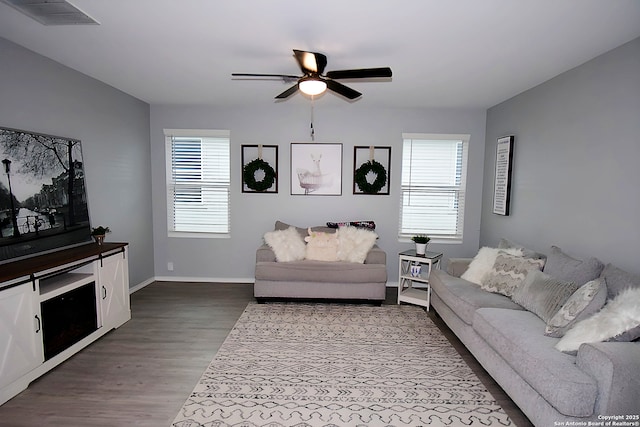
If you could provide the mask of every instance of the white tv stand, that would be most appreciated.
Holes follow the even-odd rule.
[[[0,350],[0,405],[4,403],[28,387],[29,383],[53,368],[111,330],[120,326],[131,318],[129,292],[128,261],[128,245],[124,243],[106,243],[102,245],[92,243],[6,264],[0,266]],[[73,320],[83,312],[83,325],[89,324],[83,333],[59,331],[59,327],[64,327],[65,319]],[[60,304],[62,317],[49,314],[55,306]]]

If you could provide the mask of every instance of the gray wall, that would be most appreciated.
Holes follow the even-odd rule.
[[[357,103],[325,107],[321,99],[315,102],[316,142],[338,142],[343,144],[343,169],[342,196],[290,196],[290,142],[310,142],[309,130],[311,107],[310,102],[296,98],[254,109],[165,106],[151,105],[151,146],[156,277],[160,278],[202,280],[253,280],[256,247],[262,243],[262,237],[278,219],[299,226],[323,224],[329,221],[352,220],[373,220],[377,223],[380,245],[388,254],[389,282],[397,281],[397,253],[414,245],[410,242],[399,242],[397,235],[398,225],[402,132],[449,133],[470,133],[468,193],[463,244],[430,244],[430,249],[444,251],[446,258],[464,255],[477,251],[479,239],[482,182],[486,115],[484,110],[408,110],[364,109]],[[231,206],[232,218],[230,239],[167,238],[165,156],[163,128],[226,129],[231,130],[231,175],[232,183]],[[353,146],[370,144],[392,147],[391,195],[353,195]],[[241,144],[259,144],[279,145],[279,192],[275,194],[250,194],[241,192]],[[167,262],[173,262],[174,271],[167,271]]]
[[[108,225],[113,231],[107,238],[112,241],[125,241],[130,243],[130,285],[134,286],[153,278],[153,243],[152,238],[149,127],[149,105],[100,82],[0,38],[0,122],[1,126],[78,139],[82,140],[91,221],[94,226],[99,224]]]
[[[480,239],[481,245],[495,245],[500,237],[506,237],[547,253],[550,245],[556,245],[575,257],[595,256],[629,271],[639,273],[640,237],[640,93],[640,38],[611,51],[488,110],[487,123],[482,220]],[[515,135],[511,216],[505,217],[492,214],[493,185],[496,139],[507,134]]]

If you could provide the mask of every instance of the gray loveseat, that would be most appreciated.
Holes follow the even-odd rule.
[[[315,299],[360,300],[381,304],[385,297],[387,276],[386,263],[386,253],[375,244],[367,254],[364,263],[333,261],[300,260],[284,262],[277,262],[275,253],[266,243],[256,250],[254,296],[259,303],[269,299]],[[312,231],[327,232],[336,232],[332,227],[312,227]],[[286,230],[290,225],[277,221],[274,230]],[[304,237],[307,233],[307,229],[298,228],[298,232]]]
[[[486,291],[476,284],[460,278],[472,259],[451,259],[446,271],[434,270],[430,277],[432,307],[487,371],[536,426],[573,425],[588,425],[588,421],[605,421],[604,417],[629,415],[633,423],[640,412],[640,342],[601,342],[581,345],[576,355],[566,354],[553,348],[560,339],[545,336],[545,322],[535,314],[526,310],[507,296]],[[603,270],[601,265],[590,272],[604,278],[611,298],[624,287],[640,285],[639,279],[609,264]],[[549,258],[546,263],[550,270],[559,266]],[[545,273],[551,276],[553,272],[545,268]],[[567,265],[560,265],[560,269],[566,269]],[[617,420],[630,420],[624,417]]]

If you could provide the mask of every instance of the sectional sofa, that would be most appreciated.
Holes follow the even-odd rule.
[[[559,351],[560,341],[570,337],[570,329],[564,330],[564,337],[548,336],[549,324],[541,316],[548,305],[540,305],[540,292],[524,302],[515,293],[510,296],[487,290],[483,283],[478,284],[461,278],[471,263],[472,259],[451,259],[446,270],[434,270],[430,277],[432,307],[486,370],[536,426],[579,425],[594,425],[587,422],[604,422],[613,418],[638,424],[640,411],[640,344],[637,340],[638,329],[599,342],[583,343],[574,351]],[[584,288],[597,282],[606,285],[605,295],[599,289],[600,306],[608,304],[627,288],[640,288],[640,278],[621,270],[610,264],[605,267],[596,259],[579,260],[564,254],[558,247],[553,247],[548,255],[535,254],[523,248],[523,257],[541,258],[545,266],[542,271],[534,274],[545,277],[547,282],[556,280],[575,284],[573,289]],[[543,309],[536,314],[513,300],[526,304],[531,300]],[[631,314],[631,322],[640,322],[635,316],[640,308],[640,301],[636,301],[635,314]],[[596,320],[595,315],[573,319],[577,321]],[[591,321],[590,330],[598,329]],[[570,328],[579,329],[576,322]],[[512,245],[500,244],[504,248]]]

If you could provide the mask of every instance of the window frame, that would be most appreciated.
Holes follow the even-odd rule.
[[[166,177],[166,204],[167,232],[169,237],[192,238],[230,238],[231,230],[231,151],[230,130],[198,129],[164,129],[165,141],[165,149],[166,165],[165,169]],[[173,156],[174,138],[200,138],[204,139],[208,138],[225,139],[226,143],[227,157],[228,161],[226,167],[226,181],[222,180],[201,180],[203,187],[208,186],[220,186],[226,189],[227,196],[226,207],[226,231],[211,231],[183,230],[176,230],[173,228],[175,207],[173,194],[176,186],[174,179]]]
[[[464,234],[464,224],[466,189],[468,170],[468,157],[470,134],[446,134],[424,133],[402,133],[402,148],[399,208],[398,239],[401,243],[410,241],[412,236],[418,234],[428,234],[431,238],[431,242],[438,243],[447,243],[458,244],[463,242]],[[409,165],[405,165],[405,148],[407,140],[416,141],[449,141],[460,142],[462,146],[461,158],[455,163],[460,163],[460,183],[456,185],[437,185],[423,186],[421,190],[423,195],[431,191],[456,191],[455,202],[457,206],[455,211],[456,217],[456,225],[453,233],[434,233],[433,230],[425,229],[410,231],[403,224],[406,220],[404,215],[405,193],[415,186],[408,185],[405,181],[405,168]]]

